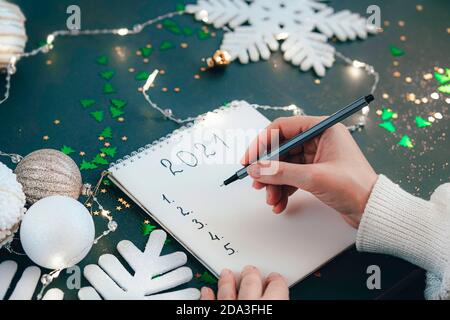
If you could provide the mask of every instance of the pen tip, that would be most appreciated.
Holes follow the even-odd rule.
[[[223,182],[220,186],[221,187],[225,186],[224,185]]]

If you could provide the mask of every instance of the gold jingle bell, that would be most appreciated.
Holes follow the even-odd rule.
[[[223,67],[229,65],[231,62],[231,55],[226,51],[221,50],[217,50],[212,57],[211,57],[206,60],[207,64],[210,68],[217,67]]]

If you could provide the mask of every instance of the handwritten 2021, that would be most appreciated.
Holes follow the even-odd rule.
[[[190,222],[194,224],[196,230],[203,230],[208,233],[210,240],[213,241],[226,242],[223,236],[214,233],[206,227],[209,225],[203,221],[198,220],[194,215],[194,212],[186,209],[181,206],[176,205],[174,200],[169,199],[165,194],[162,194],[163,201],[172,206],[176,208],[177,212],[184,217],[190,216],[192,218]],[[223,245],[223,247],[229,256],[238,252],[235,249],[231,247],[231,243],[228,242]]]
[[[216,134],[214,133],[211,140],[208,144],[198,142],[193,144],[193,150],[188,151],[186,150],[181,150],[176,153],[176,157],[181,161],[182,165],[178,166],[174,165],[171,160],[165,158],[160,160],[160,164],[164,167],[168,169],[170,173],[174,176],[183,173],[185,169],[189,167],[193,168],[198,166],[199,162],[199,157],[204,157],[208,158],[212,157],[216,155],[216,147],[222,147],[229,148],[226,142]]]

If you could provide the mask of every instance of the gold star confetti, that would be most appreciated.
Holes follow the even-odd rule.
[[[104,188],[103,188],[99,191],[102,193],[106,193],[108,191]]]
[[[418,4],[417,6],[416,4],[416,10],[420,12],[423,11],[423,5]]]
[[[123,141],[127,141],[128,139],[128,137],[126,136],[122,136],[121,139]]]
[[[109,147],[110,145],[110,143],[109,142],[105,142],[104,145],[105,147]]]
[[[199,74],[195,74],[194,77],[194,79],[200,79],[200,75]]]
[[[377,115],[381,115],[382,114],[382,110],[377,110],[376,113]]]
[[[53,61],[50,59],[49,58],[46,62],[46,65],[52,65]]]
[[[144,61],[142,62],[147,64],[149,61],[149,59],[148,58],[144,58],[143,60]]]
[[[404,27],[405,25],[405,21],[401,20],[399,21],[398,22],[398,26],[400,27]]]
[[[406,36],[402,35],[401,37],[400,35],[400,39],[403,43],[404,42],[407,40]]]
[[[144,224],[150,224],[150,221],[148,220],[144,220]]]
[[[92,213],[96,216],[100,215],[99,214],[99,211],[95,211]]]
[[[421,104],[421,100],[420,99],[416,99],[414,102],[416,103],[414,104],[420,105]]]
[[[386,20],[385,22],[384,20],[384,26],[388,27],[390,24],[390,22]]]
[[[200,70],[201,72],[205,72],[206,70],[206,68],[205,67],[201,67]]]
[[[162,68],[159,72],[160,75],[162,75],[166,74],[166,71],[163,69]]]
[[[47,135],[45,135],[41,138],[45,141],[49,140],[49,136]]]
[[[104,158],[105,156],[106,158],[106,154],[104,153],[100,153],[100,157]]]
[[[180,47],[184,49],[187,48],[188,48],[188,44],[184,42],[180,44]]]
[[[52,122],[56,125],[58,125],[62,122],[58,119],[56,119]]]
[[[321,83],[321,80],[319,79],[315,79],[314,82],[317,86],[318,85]]]
[[[142,54],[140,50],[137,50],[136,53],[137,56],[141,56]]]
[[[399,71],[395,71],[393,74],[394,77],[396,78],[400,78],[401,77],[401,73]]]
[[[405,80],[406,83],[412,83],[412,78],[410,77],[406,77]]]
[[[152,48],[152,45],[150,43],[145,46],[148,48]]]
[[[429,99],[428,101],[428,98],[425,97],[421,99],[422,103],[428,103]]]
[[[143,87],[139,87],[137,88],[138,92],[142,92],[143,91]]]
[[[98,139],[98,140],[103,141],[105,138],[103,136],[99,136]]]
[[[431,73],[427,73],[423,75],[423,79],[428,81],[433,79],[433,74]]]
[[[399,66],[399,61],[395,60],[393,62],[394,67],[395,66]]]
[[[177,93],[181,91],[182,90],[178,87],[175,87],[174,90],[174,92],[178,92]]]
[[[118,120],[116,121],[120,122],[124,122],[125,119],[122,117],[120,117],[116,119]]]
[[[85,156],[86,153],[84,151],[80,151],[79,154],[81,156]]]
[[[408,93],[407,96],[407,100],[410,101],[415,101],[416,99],[416,95],[413,93]]]
[[[125,206],[126,208],[130,208],[130,204],[126,203]]]
[[[157,24],[156,27],[158,29],[162,29],[163,28],[162,24]]]
[[[116,210],[119,211],[123,210],[122,209],[122,207],[120,206],[116,206]]]
[[[439,99],[440,96],[439,95],[437,92],[433,92],[430,96],[431,96],[431,98],[435,100]]]
[[[135,68],[131,67],[127,70],[131,73],[135,72]]]
[[[92,203],[86,203],[86,207],[88,207],[88,208],[92,206]]]
[[[168,88],[167,87],[163,87],[162,90],[163,92],[167,92],[168,90]]]
[[[387,93],[383,93],[382,96],[383,99],[389,99],[389,95]]]

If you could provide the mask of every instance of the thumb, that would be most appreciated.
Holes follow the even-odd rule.
[[[279,185],[288,185],[308,191],[312,191],[313,183],[313,178],[317,170],[318,164],[301,164],[276,161],[260,161],[249,166],[247,170],[248,174],[255,180],[264,184]]]

